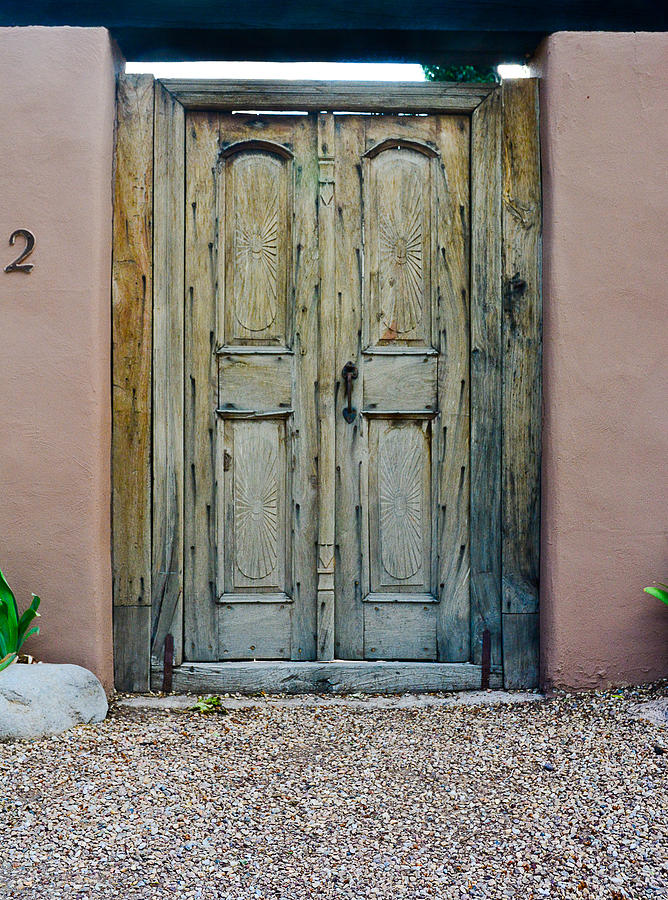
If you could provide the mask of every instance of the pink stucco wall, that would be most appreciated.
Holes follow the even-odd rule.
[[[557,33],[541,46],[533,67],[541,82],[541,128],[544,204],[544,406],[541,631],[544,682],[581,688],[648,681],[668,674],[668,609],[641,591],[655,579],[668,579],[668,34]]]
[[[95,671],[108,689],[112,686],[110,545],[110,301],[110,269],[114,100],[114,54],[105,29],[41,28],[1,29],[0,34],[0,509],[0,562],[23,608],[32,591],[42,596],[42,635],[29,644],[44,660],[76,662]],[[19,226],[35,232],[34,270],[28,275],[2,271],[16,254],[8,245],[9,234]]]
[[[668,135],[668,34],[553,34],[541,47],[533,66],[540,75],[544,196],[544,423],[541,630],[544,683],[580,687],[645,681],[668,674],[668,611],[641,591],[653,578],[668,580],[668,181],[665,162]],[[31,645],[43,659],[78,662],[94,670],[110,689],[112,670],[109,504],[111,178],[113,150],[114,54],[104,29],[0,29],[0,554],[0,561],[23,605],[32,590],[43,596],[42,636]],[[13,254],[6,240],[21,225],[35,231],[37,242],[31,275],[3,273]]]

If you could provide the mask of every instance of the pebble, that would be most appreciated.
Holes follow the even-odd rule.
[[[664,900],[668,895],[668,811],[665,756],[654,752],[663,739],[660,726],[628,716],[628,704],[665,694],[666,684],[609,693],[559,694],[549,701],[492,707],[437,704],[417,707],[328,706],[324,697],[302,706],[271,705],[233,709],[225,716],[174,709],[139,709],[113,704],[106,722],[76,728],[56,739],[1,745],[0,764],[0,896],[40,900],[103,898],[205,900],[361,900],[485,900],[553,898],[600,900]]]

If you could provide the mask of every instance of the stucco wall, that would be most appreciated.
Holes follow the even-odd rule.
[[[648,680],[668,675],[668,609],[641,591],[655,579],[668,581],[668,100],[668,34],[557,33],[543,42],[533,66],[541,82],[541,130],[544,200],[544,402],[541,627],[543,674],[546,683],[584,688]]]
[[[77,662],[95,671],[108,689],[112,686],[110,548],[110,270],[114,96],[114,55],[105,29],[41,28],[4,29],[0,29],[0,343],[0,562],[23,608],[33,591],[42,597],[42,635],[29,644],[43,660]],[[34,270],[28,275],[2,271],[15,254],[8,244],[9,234],[19,226],[35,232]]]
[[[668,579],[668,253],[668,182],[664,157],[668,140],[668,34],[561,34],[546,39],[534,63],[541,85],[544,198],[544,451],[541,625],[543,675],[546,683],[582,687],[649,680],[668,673],[668,611],[641,591],[654,578]],[[114,59],[107,32],[101,29],[0,29],[0,433],[0,561],[23,605],[33,590],[43,596],[42,636],[31,644],[43,659],[78,662],[96,671],[108,688],[112,682],[109,505],[110,401],[110,274]],[[35,231],[37,242],[31,275],[3,273],[13,254],[6,240],[21,225]]]

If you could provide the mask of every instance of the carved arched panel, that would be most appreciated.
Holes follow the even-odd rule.
[[[234,539],[233,557],[230,568],[232,590],[244,592],[249,588],[283,590],[285,586],[285,504],[286,500],[284,423],[280,420],[250,421],[229,421],[232,467],[232,502],[229,510],[231,529]]]
[[[420,149],[391,144],[364,158],[365,182],[365,204],[364,208],[366,313],[367,342],[371,347],[379,345],[432,345],[432,314],[431,280],[432,254],[432,158]]]
[[[379,470],[379,516],[381,535],[381,558],[383,570],[394,579],[404,580],[415,575],[422,566],[424,513],[423,506],[423,496],[424,442],[415,428],[394,428],[386,431],[380,441],[378,460]]]
[[[223,160],[224,174],[222,181],[226,257],[224,295],[226,345],[287,344],[288,308],[292,203],[292,161],[279,148],[275,151],[262,144],[242,144]]]
[[[429,593],[431,585],[430,564],[431,522],[431,426],[429,420],[400,422],[378,418],[369,423],[370,453],[377,463],[370,471],[371,591],[403,590],[410,586],[411,592]]]

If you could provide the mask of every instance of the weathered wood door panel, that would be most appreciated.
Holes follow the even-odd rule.
[[[461,661],[469,658],[468,539],[469,431],[469,292],[467,242],[469,223],[469,119],[463,116],[342,116],[336,118],[336,182],[339,229],[337,236],[337,373],[352,361],[360,374],[353,382],[352,404],[356,411],[351,423],[341,414],[346,400],[341,385],[337,405],[336,655],[343,658],[381,658]]]
[[[187,659],[315,659],[317,492],[317,436],[316,425],[318,261],[316,239],[316,198],[318,186],[315,119],[311,116],[263,117],[192,111],[186,118],[186,195],[185,572],[185,654]]]

